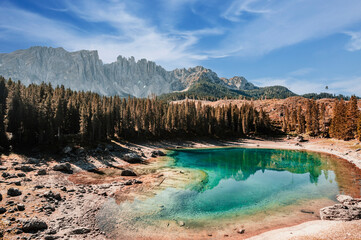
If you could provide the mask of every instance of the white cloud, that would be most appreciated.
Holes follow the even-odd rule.
[[[361,77],[340,78],[340,77],[328,79],[322,79],[324,78],[316,79],[308,79],[292,77],[276,78],[278,77],[268,77],[262,78],[252,79],[249,81],[260,87],[280,85],[288,88],[297,94],[313,93],[317,93],[326,92],[338,95],[338,94],[342,94],[350,96],[355,95],[360,96],[361,90]],[[328,86],[328,89],[325,87]]]
[[[238,55],[249,56],[262,55],[274,50],[306,41],[324,37],[341,32],[351,25],[361,21],[361,1],[357,0],[347,0],[343,1],[337,0],[298,0],[294,1],[284,0],[271,1],[264,0],[255,2],[263,3],[267,5],[267,14],[261,14],[256,18],[252,19],[246,24],[235,24],[228,37],[224,39],[222,52],[233,52],[238,49]],[[233,14],[228,13],[228,16],[236,16],[240,8],[233,8]],[[236,3],[241,1],[234,1]],[[244,3],[249,1],[242,1]]]
[[[346,44],[346,49],[349,51],[356,51],[361,50],[361,32],[345,32],[345,34],[349,35],[351,38],[347,45]]]
[[[198,42],[201,36],[218,34],[222,33],[216,29],[203,29],[192,31],[180,31],[160,32],[155,25],[153,26],[143,19],[132,14],[125,4],[121,2],[85,1],[78,1],[75,3],[67,0],[65,8],[71,13],[83,19],[88,22],[103,23],[114,29],[114,32],[107,34],[96,34],[66,23],[50,19],[28,11],[19,9],[12,5],[0,5],[0,31],[6,31],[9,33],[8,38],[26,38],[36,42],[47,42],[56,46],[61,46],[70,51],[85,49],[91,49],[98,50],[100,58],[105,62],[110,62],[115,61],[118,55],[128,56],[133,56],[138,59],[144,58],[155,61],[168,69],[186,66],[194,66],[201,60],[208,58],[208,56],[201,53],[191,51],[191,47]]]

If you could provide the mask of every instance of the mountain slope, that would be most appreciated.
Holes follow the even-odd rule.
[[[152,94],[158,95],[167,94],[172,94],[180,96],[186,94],[200,97],[211,96],[216,98],[225,97],[236,97],[240,95],[247,96],[261,96],[266,93],[274,98],[279,96],[275,93],[269,94],[270,90],[265,90],[265,88],[259,88],[250,83],[243,77],[223,78],[219,78],[216,73],[201,66],[185,69],[176,69],[172,71],[168,71],[151,61],[144,59],[137,61],[132,57],[130,58],[118,57],[116,62],[105,64],[100,60],[97,51],[89,51],[85,50],[73,52],[68,52],[62,48],[40,47],[33,47],[23,50],[18,50],[14,52],[0,54],[0,74],[6,78],[10,78],[21,81],[26,85],[33,83],[49,82],[53,85],[63,85],[75,90],[93,91],[105,95],[117,95],[124,97],[129,95],[137,97],[146,97]],[[291,97],[295,94],[288,93]],[[285,88],[281,96],[286,92]]]

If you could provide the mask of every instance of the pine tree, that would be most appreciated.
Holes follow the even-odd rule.
[[[357,134],[357,122],[360,114],[358,109],[357,102],[357,98],[354,96],[353,95],[347,105],[347,119],[346,134],[345,139],[354,139]]]

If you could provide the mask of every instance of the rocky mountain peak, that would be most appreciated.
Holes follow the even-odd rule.
[[[242,77],[236,77],[229,79],[219,78],[215,72],[202,66],[198,66],[186,69],[185,68],[168,71],[154,62],[143,59],[137,60],[133,57],[127,58],[119,55],[116,62],[105,64],[99,59],[98,51],[81,50],[74,52],[69,52],[62,48],[42,47],[36,46],[28,49],[15,51],[11,53],[6,53],[0,54],[0,75],[15,80],[20,80],[25,84],[47,82],[51,82],[54,86],[61,85],[77,90],[93,91],[105,95],[119,95],[124,97],[129,95],[139,97],[146,97],[152,94],[160,95],[160,94],[186,90],[188,88],[202,77],[202,79],[234,89],[240,90],[252,89],[257,88]]]

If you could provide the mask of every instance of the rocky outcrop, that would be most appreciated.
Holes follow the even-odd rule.
[[[185,69],[185,68],[168,71],[154,62],[143,59],[136,61],[133,57],[127,58],[119,56],[116,62],[105,64],[100,60],[97,51],[84,51],[68,52],[62,48],[40,47],[31,47],[31,48],[10,53],[6,53],[0,54],[0,75],[14,80],[18,80],[27,85],[31,83],[39,84],[43,82],[50,83],[54,86],[59,85],[63,85],[74,90],[80,90],[91,91],[106,95],[118,95],[125,98],[129,95],[137,97],[146,97],[151,94],[160,95],[160,94],[186,90],[202,76],[206,76],[208,81],[219,84],[235,90],[248,90],[255,89],[255,86],[242,77],[234,77],[230,79],[223,78],[219,78],[216,73],[201,66]]]
[[[337,220],[348,221],[361,219],[361,199],[352,198],[352,197],[345,195],[339,195],[338,194],[337,199],[340,203],[341,204],[335,204],[335,205],[323,208],[320,211],[320,216],[322,220]]]
[[[220,78],[226,83],[229,88],[236,90],[251,90],[259,88],[253,85],[253,84],[249,82],[243,77],[236,76],[229,79],[223,78]]]

